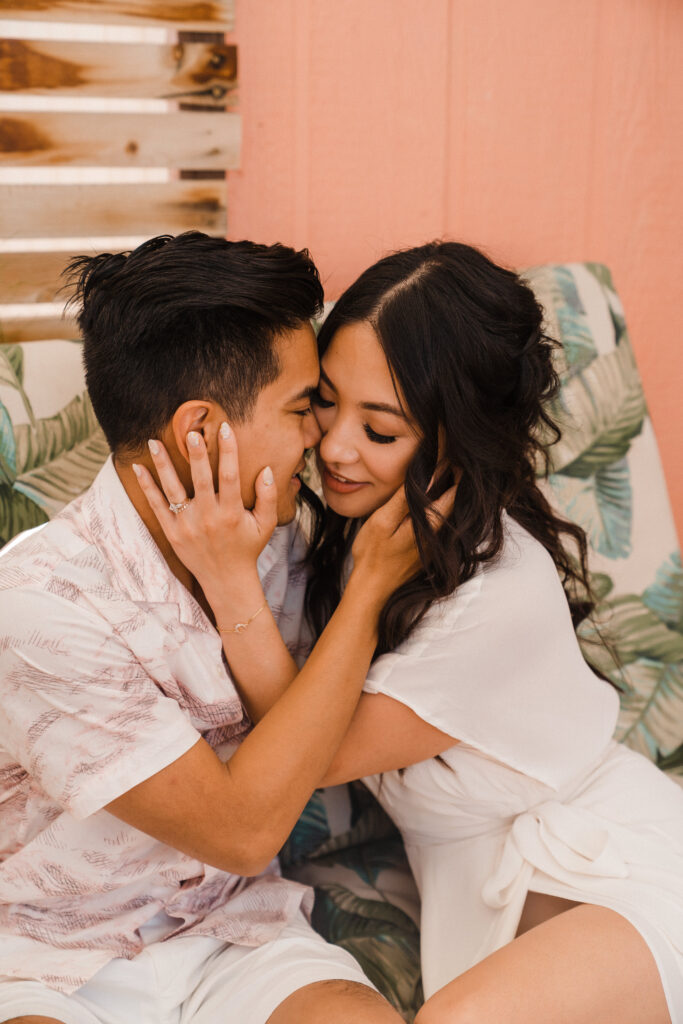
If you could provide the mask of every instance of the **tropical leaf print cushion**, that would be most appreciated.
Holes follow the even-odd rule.
[[[587,623],[580,630],[585,657],[622,688],[622,706],[616,737],[641,752],[683,782],[683,577],[680,554],[660,460],[625,322],[623,310],[606,266],[591,263],[536,267],[525,275],[544,307],[550,332],[562,341],[560,364],[564,387],[552,410],[564,430],[562,440],[551,449],[550,497],[557,509],[586,529],[591,547],[590,563],[601,602],[597,628]],[[607,639],[617,659],[597,641],[596,631]]]
[[[80,343],[67,341],[48,341],[14,345],[0,345],[0,546],[20,532],[45,522],[88,487],[110,452],[96,420],[85,388]]]

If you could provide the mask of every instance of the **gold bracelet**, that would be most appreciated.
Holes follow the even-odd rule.
[[[216,628],[219,633],[230,633],[241,634],[245,632],[249,624],[263,611],[267,604],[265,600],[264,602],[259,608],[249,619],[244,622],[236,622],[233,628],[220,627],[217,623]]]

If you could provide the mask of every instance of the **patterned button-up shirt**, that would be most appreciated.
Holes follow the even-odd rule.
[[[178,921],[177,933],[208,935],[254,947],[273,938],[309,899],[309,890],[279,877],[276,866],[256,879],[244,879],[204,864],[131,827],[104,810],[106,804],[184,755],[201,736],[225,758],[249,726],[225,664],[220,638],[197,602],[174,576],[126,494],[110,458],[90,489],[47,525],[0,558],[0,977],[34,978],[66,993],[77,989],[114,957],[133,958],[144,946],[138,929],[161,912]],[[295,524],[278,528],[258,563],[270,607],[293,654],[301,653],[304,574],[298,564],[303,542]]]

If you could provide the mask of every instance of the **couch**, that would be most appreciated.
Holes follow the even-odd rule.
[[[595,262],[538,266],[524,273],[545,309],[549,332],[563,343],[558,358],[563,384],[553,410],[564,429],[563,439],[552,450],[551,476],[544,485],[555,508],[588,531],[593,582],[600,599],[599,618],[616,649],[622,668],[594,642],[591,626],[580,630],[585,656],[622,687],[622,705],[616,738],[645,754],[683,785],[683,570],[659,456],[621,306],[608,269]],[[314,926],[330,940],[348,949],[409,1022],[421,1002],[419,959],[419,904],[397,831],[361,783],[316,791],[280,855],[285,874],[315,886]],[[52,341],[0,346],[0,546],[25,529],[44,523],[89,485],[109,452],[85,392],[78,341]]]

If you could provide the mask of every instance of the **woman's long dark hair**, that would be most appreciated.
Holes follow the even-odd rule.
[[[513,272],[496,265],[474,247],[452,242],[436,242],[389,255],[365,271],[335,304],[317,337],[321,358],[339,327],[363,321],[371,324],[384,351],[398,391],[419,431],[420,442],[406,473],[405,487],[423,568],[411,581],[399,587],[385,605],[380,619],[377,655],[393,649],[416,627],[434,600],[446,596],[474,575],[479,564],[494,560],[503,547],[504,533],[501,512],[506,511],[547,549],[556,566],[567,596],[575,628],[593,609],[585,533],[579,526],[557,517],[539,488],[536,474],[548,474],[548,449],[561,435],[547,408],[560,386],[552,355],[558,344],[544,333],[543,312],[530,288]],[[343,566],[360,523],[328,510],[317,526],[308,557],[313,570],[306,598],[306,612],[317,635],[321,632],[341,597]],[[453,510],[438,533],[428,525],[427,506],[453,482],[452,468],[463,470]],[[451,467],[431,489],[427,490],[438,466]],[[574,550],[566,550],[562,540],[569,541]]]

